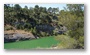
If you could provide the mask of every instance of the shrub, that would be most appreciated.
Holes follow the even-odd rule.
[[[76,47],[77,41],[75,39],[68,37],[70,36],[63,35],[59,35],[55,37],[55,39],[60,41],[59,45],[58,43],[58,48],[63,49],[71,49]]]
[[[79,45],[79,48],[84,48],[84,36],[80,36],[78,40],[77,48]]]
[[[32,28],[31,27],[31,31],[35,36],[37,33],[36,27]]]
[[[58,34],[58,29],[57,27],[54,31],[53,29],[53,34],[56,35]]]
[[[11,26],[7,26],[3,29],[8,30],[13,30],[13,27]]]
[[[45,32],[40,32],[41,36],[43,37],[47,35],[47,33]]]

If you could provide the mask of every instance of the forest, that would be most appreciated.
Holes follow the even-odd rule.
[[[22,30],[30,34],[31,33],[35,38],[35,39],[52,36],[55,36],[55,39],[59,41],[60,43],[59,42],[56,46],[61,49],[61,48],[65,49],[63,48],[68,49],[84,49],[84,4],[67,4],[66,7],[65,6],[63,10],[59,10],[58,6],[57,8],[55,8],[49,7],[49,8],[38,6],[40,5],[35,5],[35,7],[30,7],[26,6],[23,8],[18,4],[12,5],[14,4],[4,4],[4,43],[9,41],[9,42],[11,41],[12,43],[12,39],[13,39],[14,39],[15,42],[16,40],[17,39],[12,38],[11,36],[9,40],[9,36],[7,39],[6,35],[7,37],[7,33],[5,32],[12,30],[14,31],[13,35],[16,32],[17,33],[16,29],[17,30]],[[26,39],[23,38],[19,38],[19,40],[25,40],[29,38],[27,37]],[[12,33],[7,32],[10,34]],[[24,35],[25,34],[21,35],[24,36]]]

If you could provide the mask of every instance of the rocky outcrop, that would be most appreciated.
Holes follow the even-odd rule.
[[[4,34],[4,43],[10,42],[21,41],[34,39],[36,38],[32,35],[30,34],[23,34],[19,33],[16,33],[12,34]]]
[[[15,37],[14,38],[12,34],[5,34],[4,37],[4,43],[9,42],[14,42],[18,39]]]

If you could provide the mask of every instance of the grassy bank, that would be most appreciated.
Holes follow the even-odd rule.
[[[39,39],[32,40],[22,41],[10,43],[5,43],[4,45],[4,49],[27,49],[40,48],[38,47],[43,48],[48,48],[56,45],[60,42],[56,40],[54,40],[56,39],[52,36],[48,37],[44,37]]]

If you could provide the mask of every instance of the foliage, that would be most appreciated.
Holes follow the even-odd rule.
[[[34,27],[35,28],[30,31],[35,35],[36,35],[36,28]]]
[[[82,48],[84,45],[84,43],[81,43],[84,42],[84,8],[83,10],[84,6],[83,4],[67,4],[66,10],[62,10],[60,11],[60,15],[58,17],[60,22],[68,28],[68,30],[67,35],[68,35],[72,38],[76,39],[78,42],[78,44],[76,45],[76,49],[79,45],[79,48]],[[81,38],[81,36],[82,36],[82,37]],[[81,40],[82,40],[83,41],[81,41]]]
[[[56,8],[49,7],[48,9],[45,7],[41,7],[37,5],[34,6],[36,7],[30,7],[30,8],[26,6],[23,9],[19,4],[15,4],[13,7],[13,3],[11,7],[10,4],[4,4],[4,22],[5,30],[9,30],[12,29],[12,28],[13,27],[16,28],[16,29],[20,29],[28,31],[30,31],[35,35],[36,35],[40,37],[48,36],[49,34],[49,36],[52,35],[51,33],[54,33],[52,34],[54,35],[58,35],[57,32],[61,29],[63,28],[60,26],[64,26],[67,27],[68,31],[64,34],[66,35],[64,39],[64,35],[60,35],[63,37],[58,37],[58,39],[60,39],[62,41],[64,42],[61,42],[63,47],[65,45],[66,48],[74,48],[76,45],[76,49],[78,46],[83,47],[84,45],[84,5],[82,4],[67,4],[67,5],[64,10],[60,10],[60,12],[58,7]],[[49,26],[51,26],[55,28],[53,29],[51,30],[53,31],[49,30],[50,28],[46,29],[48,30],[45,29],[45,25],[49,27]],[[44,26],[39,28],[41,30],[39,30],[35,27],[39,25],[40,25]],[[77,39],[77,43],[79,43],[74,46],[74,42],[75,40],[75,44]],[[12,26],[12,27],[7,27],[6,25],[8,25]],[[72,46],[70,46],[66,43],[69,42],[69,44]],[[65,40],[67,41],[64,41]],[[71,41],[73,42],[70,42]]]
[[[13,27],[11,26],[7,26],[6,25],[5,30],[13,30]]]
[[[79,39],[79,43],[81,44],[78,44],[84,48],[84,36],[80,36]]]
[[[57,8],[51,8],[51,7],[47,9],[46,7],[40,7],[37,5],[36,4],[34,8],[30,7],[29,10],[27,6],[26,6],[23,8],[18,4],[13,5],[13,3],[11,7],[10,5],[12,4],[4,4],[4,26],[8,25],[7,24],[12,26],[16,28],[16,29],[27,30],[25,31],[30,31],[34,34],[36,35],[40,34],[39,37],[40,35],[42,36],[46,35],[44,36],[49,35],[49,34],[45,32],[41,32],[41,34],[39,30],[39,32],[37,32],[36,27],[36,25],[44,24],[48,25],[52,25],[50,24],[54,21],[51,20],[56,19],[57,16],[55,16],[58,11],[59,13],[59,9]],[[52,13],[51,11],[52,9]]]
[[[44,37],[48,34],[46,32],[41,32],[41,37]]]
[[[63,49],[71,49],[76,47],[75,44],[76,46],[77,42],[74,38],[70,38],[70,36],[63,35],[59,35],[55,37],[55,39],[60,41],[59,45],[58,43],[58,48]]]

